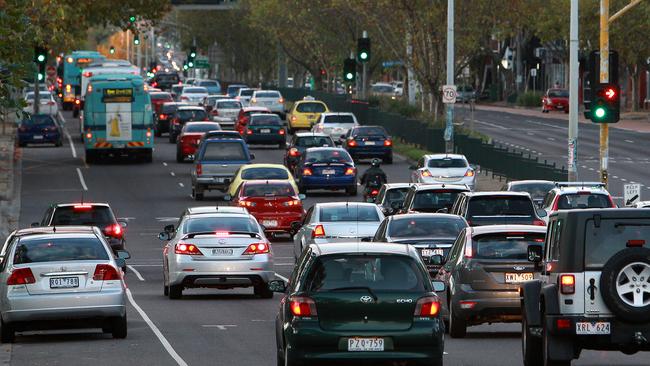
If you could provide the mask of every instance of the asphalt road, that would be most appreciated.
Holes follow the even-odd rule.
[[[541,161],[546,160],[550,163],[555,162],[558,167],[567,166],[567,152],[568,126],[565,114],[558,114],[558,118],[531,117],[510,113],[482,110],[475,110],[473,127],[478,131],[491,137],[494,142],[516,150],[538,156]],[[642,133],[614,128],[610,128],[609,177],[609,192],[616,197],[623,197],[623,185],[627,183],[643,183],[641,198],[650,197],[650,154],[649,156],[650,133]],[[578,175],[580,181],[600,181],[599,144],[599,125],[580,122],[578,138]],[[458,115],[465,120],[465,127],[472,127],[472,118],[466,106],[459,106]],[[621,204],[623,199],[617,199],[617,203]]]
[[[190,197],[190,164],[175,163],[175,147],[163,139],[157,144],[152,165],[113,160],[99,165],[85,166],[83,149],[78,138],[78,123],[67,114],[66,127],[72,136],[63,147],[29,147],[24,149],[22,169],[22,207],[20,219],[21,228],[40,220],[48,204],[56,202],[101,201],[109,202],[118,216],[128,219],[127,248],[131,253],[126,281],[131,295],[128,308],[129,334],[126,340],[115,340],[97,330],[32,332],[19,334],[12,348],[11,365],[187,365],[213,365],[270,366],[275,364],[274,319],[281,296],[266,300],[255,298],[250,290],[219,291],[206,289],[185,291],[183,299],[172,301],[163,296],[161,256],[162,243],[156,237],[166,223],[174,221],[186,206],[198,205]],[[519,324],[473,326],[465,340],[446,338],[445,365],[521,365]],[[626,356],[610,352],[583,352],[583,357],[574,365],[648,365],[647,355]],[[279,276],[288,277],[293,267],[291,244],[286,240],[273,243],[276,271]],[[407,181],[409,173],[406,162],[398,159],[395,164],[385,167],[391,182]],[[280,162],[282,155],[279,150],[253,147],[258,162]],[[308,196],[306,208],[317,202],[350,199],[342,193],[325,192]],[[207,200],[199,204],[223,204],[216,195],[208,195]]]

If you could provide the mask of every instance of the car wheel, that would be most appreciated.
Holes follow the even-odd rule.
[[[571,361],[563,361],[551,360],[549,357],[549,349],[550,345],[549,342],[550,336],[547,331],[544,324],[542,332],[542,350],[543,366],[570,366]],[[542,323],[545,324],[545,321],[542,316]]]
[[[202,201],[204,198],[204,193],[197,188],[193,188],[192,191],[192,195],[196,201]]]
[[[151,150],[146,150],[143,154],[143,161],[146,163],[152,163],[153,161],[153,151]]]
[[[278,148],[282,150],[286,148],[286,142],[279,142],[278,144]]]
[[[542,361],[539,356],[542,351],[542,340],[538,337],[533,336],[530,332],[530,329],[527,323],[526,318],[525,312],[522,316],[522,351],[524,366],[542,366]]]
[[[357,188],[356,184],[347,188],[346,189],[346,193],[350,196],[356,196],[357,194]]]
[[[466,336],[467,330],[466,320],[457,315],[454,310],[453,301],[452,299],[449,306],[449,335],[453,338],[463,338]]]
[[[273,298],[274,293],[268,288],[268,284],[264,283],[261,283],[261,284],[254,287],[254,293],[256,296],[260,296],[261,298],[268,299]]]
[[[169,296],[168,280],[168,276],[166,270],[167,269],[164,269],[163,276],[163,293],[165,297]]]
[[[92,164],[96,163],[96,155],[94,151],[92,151],[86,150],[85,155],[85,162],[88,164]]]
[[[650,248],[626,248],[613,256],[604,264],[599,285],[592,279],[590,284],[584,284],[591,287],[600,286],[602,298],[609,309],[615,314],[625,321],[633,323],[644,323],[650,321],[650,305],[646,301],[650,293],[649,277],[643,274],[650,272]]]
[[[112,337],[116,339],[123,339],[127,337],[127,317],[125,314],[123,317],[119,317],[115,318],[111,321],[111,329]]]
[[[302,362],[298,361],[295,356],[291,353],[290,349],[286,346],[285,345],[283,358],[284,362],[284,366],[301,366]]]
[[[13,343],[15,339],[15,331],[13,327],[9,324],[4,322],[5,321],[0,320],[0,342],[5,343]]]
[[[57,140],[55,144],[56,147],[61,147],[63,144],[62,138],[61,138]]]
[[[171,285],[171,283],[168,287],[168,295],[169,299],[179,299],[182,297],[182,293],[183,289],[182,285]]]

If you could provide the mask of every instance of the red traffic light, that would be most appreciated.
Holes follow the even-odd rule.
[[[611,88],[605,88],[603,93],[606,98],[611,100],[612,99],[616,97],[617,93],[615,89],[610,87]]]

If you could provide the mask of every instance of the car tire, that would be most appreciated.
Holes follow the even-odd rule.
[[[283,352],[283,356],[284,366],[302,366],[302,362],[296,359],[296,358],[291,352],[287,346],[285,345]]]
[[[203,191],[199,191],[199,189],[197,188],[193,188],[192,191],[192,195],[195,201],[201,201],[204,199],[204,195]]]
[[[542,361],[539,356],[542,352],[542,339],[534,336],[530,333],[530,329],[527,323],[526,318],[525,312],[522,316],[522,350],[523,360],[524,366],[542,366]]]
[[[264,299],[269,299],[273,298],[274,292],[269,289],[268,284],[264,283],[261,283],[261,284],[254,287],[254,294]]]
[[[357,194],[358,193],[356,184],[347,188],[346,189],[346,193],[350,196],[356,196]]]
[[[85,160],[86,164],[95,164],[96,162],[97,161],[95,152],[93,151],[86,150],[85,155]]]
[[[111,324],[111,333],[113,338],[118,339],[123,339],[127,337],[127,318],[126,314],[122,317],[117,317],[112,319]]]
[[[628,248],[618,252],[607,261],[604,266],[601,274],[599,286],[601,295],[608,308],[616,315],[625,321],[637,324],[650,321],[650,305],[642,306],[636,306],[627,303],[622,295],[632,294],[632,303],[635,299],[634,292],[640,293],[642,299],[650,290],[648,287],[648,278],[639,278],[639,274],[644,270],[650,268],[650,248]],[[637,286],[636,290],[620,295],[617,290],[620,285],[628,283],[632,286]],[[631,273],[634,279],[639,281],[632,284],[633,279],[624,273]],[[621,280],[626,280],[630,282],[621,283]],[[597,284],[591,283],[592,287]],[[584,285],[589,286],[589,282]],[[629,297],[625,297],[630,301]]]
[[[163,283],[163,293],[165,297],[169,296],[169,289],[167,284]]]
[[[55,146],[57,147],[61,147],[63,145],[63,141],[62,138],[60,138],[55,142]]]
[[[3,343],[13,343],[15,339],[15,331],[12,325],[4,322],[5,321],[0,320],[0,342]]]
[[[549,340],[550,336],[547,331],[544,324],[542,332],[542,366],[570,366],[571,362],[570,360],[566,361],[551,360],[549,357]],[[545,321],[542,316],[542,323],[545,324]]]
[[[466,319],[459,317],[453,309],[454,308],[453,303],[453,299],[449,306],[449,335],[453,338],[464,338],[467,332],[467,328]]]
[[[147,150],[143,153],[142,158],[144,163],[152,163],[153,161],[153,151],[151,150]]]
[[[286,149],[286,142],[280,142],[278,143],[278,147],[281,151],[282,150]]]
[[[182,293],[183,289],[182,285],[171,285],[171,283],[168,287],[168,295],[169,299],[179,299],[182,297]]]

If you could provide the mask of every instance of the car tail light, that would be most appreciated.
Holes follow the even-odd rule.
[[[282,97],[281,96],[278,100],[279,101],[277,102],[281,104],[285,102],[284,98]]]
[[[154,81],[152,84],[152,87],[157,87],[158,85],[158,83]]]
[[[123,234],[123,228],[118,224],[112,224],[106,227],[105,227],[104,231],[105,235],[118,238],[122,238]]]
[[[292,199],[294,200],[287,201],[282,203],[282,205],[288,207],[292,207],[301,205],[301,200],[299,199]]]
[[[217,109],[215,108],[211,110],[211,114],[214,116],[218,116],[219,114]]]
[[[98,264],[93,275],[93,280],[98,281],[120,280],[121,278],[120,274],[116,268],[109,264]]]
[[[562,294],[574,294],[575,292],[575,276],[571,274],[569,275],[561,275],[560,277],[560,281],[561,287],[560,289]]]
[[[356,173],[356,169],[351,167],[345,170],[345,175],[354,175]]]
[[[294,122],[298,119],[297,118],[296,116],[291,116],[291,121]]]
[[[538,226],[546,226],[546,222],[544,220],[538,219],[537,218],[533,220],[533,225]]]
[[[636,239],[638,240],[628,240],[626,244],[627,247],[643,247],[645,244],[645,240],[641,239]]]
[[[91,72],[85,72],[84,71],[83,76],[88,78],[91,77],[92,77],[93,73]]]
[[[196,166],[196,174],[198,175],[202,175],[202,164],[198,163]]]
[[[388,147],[392,146],[392,140],[388,139],[387,139],[385,140],[384,141],[384,146]]]
[[[377,189],[373,189],[370,193],[370,195],[374,196],[378,195],[379,191]]]
[[[256,205],[256,203],[254,202],[242,200],[240,200],[239,203],[240,206],[245,207],[255,207]]]
[[[254,132],[250,129],[247,129],[246,134],[248,135],[252,135],[253,133]]]
[[[352,139],[350,140],[348,140],[347,145],[350,147],[356,147],[357,145],[357,144],[356,140]]]
[[[22,285],[35,283],[35,278],[30,268],[15,268],[11,273],[7,280],[7,285]]]
[[[423,170],[421,174],[424,177],[430,177],[433,175],[429,172],[431,171],[425,170]]]
[[[71,92],[71,85],[69,84],[67,84],[65,88],[66,92]]]
[[[473,177],[475,174],[474,170],[470,169],[468,169],[465,174],[464,176],[467,177]]]
[[[293,315],[297,317],[313,317],[317,316],[317,312],[316,307],[314,300],[308,297],[300,296],[290,296],[289,301],[290,309]]]
[[[149,127],[146,132],[146,137],[149,138],[152,136],[151,130]]]
[[[80,104],[81,101],[79,99],[75,99],[74,103],[77,105],[81,105]]]
[[[280,135],[285,135],[285,130],[283,129],[281,129],[278,131]]]
[[[177,118],[172,120],[172,124],[177,125],[178,125],[180,124],[180,120]]]
[[[311,168],[304,168],[303,171],[303,176],[311,176],[313,173]]]
[[[46,103],[48,104],[46,105],[53,105],[56,103],[52,101],[50,101]]]
[[[87,211],[92,209],[93,207],[92,205],[86,204],[77,204],[73,206],[73,211]]]
[[[326,237],[325,236],[325,231],[323,225],[317,225],[312,232],[312,238]]]
[[[192,255],[203,255],[196,245],[189,243],[180,242],[175,245],[175,254]]]
[[[159,119],[165,119],[168,117],[164,114],[160,114],[159,117]]]
[[[188,100],[190,99],[186,96],[181,96],[181,98],[179,99],[184,100]]]
[[[93,136],[91,132],[87,132],[85,135],[86,139],[91,140]]]
[[[297,148],[291,148],[289,151],[289,156],[295,157],[300,156],[300,153]]]
[[[270,252],[270,247],[269,243],[261,242],[257,243],[251,243],[243,253],[243,255],[245,255],[266,254]]]
[[[414,316],[421,317],[435,317],[439,314],[440,310],[440,303],[437,297],[430,296],[421,298],[417,301],[414,313]]]

